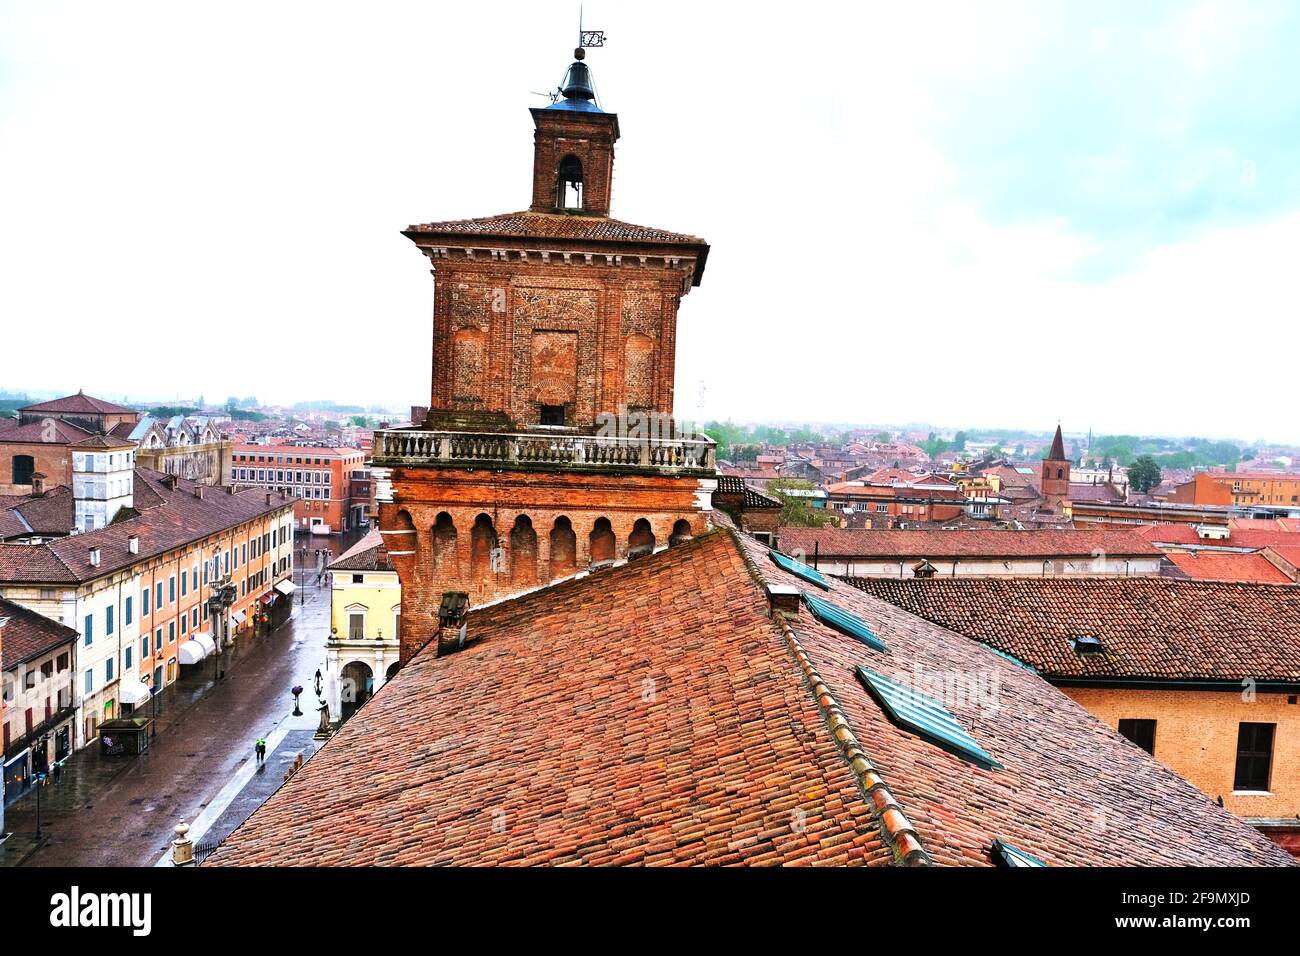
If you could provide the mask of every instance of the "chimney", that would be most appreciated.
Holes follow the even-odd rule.
[[[177,486],[178,480],[176,476],[172,474],[165,474],[161,480],[162,485],[169,490],[175,490]]]
[[[236,490],[235,486],[233,483],[225,486],[228,495],[234,495]]]
[[[45,483],[46,475],[42,473],[37,472],[32,474],[31,479],[32,497],[43,497],[45,493]]]
[[[272,494],[268,492],[265,497],[266,503],[268,507],[272,505]]]
[[[797,615],[800,607],[801,597],[799,589],[789,585],[768,585],[766,589],[769,599],[771,610],[774,616],[779,613]]]
[[[195,484],[193,492],[195,498],[202,500],[204,496],[203,489],[203,485],[199,484]]]
[[[139,540],[138,535],[132,535],[128,537],[127,545],[129,553],[135,555],[139,553]]]
[[[437,613],[438,629],[436,636],[436,656],[452,653],[463,648],[468,641],[467,630],[467,616],[469,605],[468,594],[464,592],[448,591],[443,593],[441,604]]]
[[[100,549],[97,547],[91,547],[89,550],[89,562],[92,567],[97,567],[100,565],[101,557]]]

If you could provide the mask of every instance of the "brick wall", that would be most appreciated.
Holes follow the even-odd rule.
[[[647,266],[630,277],[627,268],[587,266],[557,275],[553,265],[466,260],[437,265],[431,408],[438,410],[502,413],[517,426],[539,423],[541,405],[563,405],[566,424],[590,428],[601,413],[616,413],[622,405],[672,415],[676,318],[682,279],[678,271]]]
[[[1114,729],[1121,718],[1156,719],[1155,757],[1215,800],[1222,795],[1226,809],[1242,817],[1293,817],[1300,812],[1300,704],[1287,704],[1287,695],[1259,693],[1253,702],[1243,701],[1241,692],[1191,691],[1151,691],[1081,688],[1062,688],[1064,692]],[[1275,723],[1270,796],[1232,796],[1240,722]]]
[[[693,536],[708,529],[708,519],[697,503],[700,479],[659,475],[605,475],[562,472],[493,472],[429,468],[397,468],[391,474],[395,501],[380,504],[380,522],[391,559],[401,579],[403,607],[402,660],[408,659],[437,629],[433,618],[445,590],[466,591],[472,607],[586,569],[594,561],[628,557],[638,520],[645,519],[658,547],[666,546],[683,520]],[[601,519],[608,523],[608,534],[593,533]],[[494,563],[491,553],[494,546],[500,550]]]
[[[48,490],[60,485],[72,487],[72,454],[70,445],[55,443],[28,444],[24,443],[0,443],[0,494],[24,495],[30,493],[31,485],[15,485],[10,482],[13,476],[13,458],[18,455],[25,455],[34,458],[34,472],[46,474],[45,485]]]

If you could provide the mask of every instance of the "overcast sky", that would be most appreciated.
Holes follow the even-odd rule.
[[[1293,3],[740,4],[587,2],[586,27],[607,30],[608,46],[589,55],[603,107],[621,116],[612,215],[621,219],[704,236],[713,246],[704,283],[683,301],[678,342],[678,416],[981,425],[1222,436],[1300,441],[1293,402],[1300,237],[1300,7]],[[530,200],[531,107],[559,83],[576,39],[577,3],[61,2],[0,3],[0,386],[156,396],[425,404],[429,390],[431,281],[425,260],[398,231],[410,223],[524,209]]]

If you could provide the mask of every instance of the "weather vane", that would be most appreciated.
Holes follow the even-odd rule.
[[[605,40],[605,33],[601,30],[585,30],[583,27],[583,8],[580,4],[579,33],[579,51],[583,48],[592,48],[603,47]]]

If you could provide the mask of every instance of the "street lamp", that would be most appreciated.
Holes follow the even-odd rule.
[[[150,689],[150,693],[152,708],[152,712],[151,737],[156,737],[157,732],[158,704],[157,695],[154,690],[150,685],[150,680],[149,675],[141,675],[140,682]]]
[[[41,796],[41,792],[45,780],[48,775],[44,772],[38,772],[34,774],[36,781],[37,794],[36,815],[36,827],[35,838],[38,842],[42,837]]]
[[[221,668],[221,658],[226,642],[223,638],[223,632],[228,629],[228,612],[237,599],[237,590],[226,573],[216,576],[221,569],[219,557],[219,549],[214,549],[213,556],[214,571],[211,581],[211,594],[206,603],[213,626],[215,647],[214,662],[214,680],[220,680],[223,675]]]

